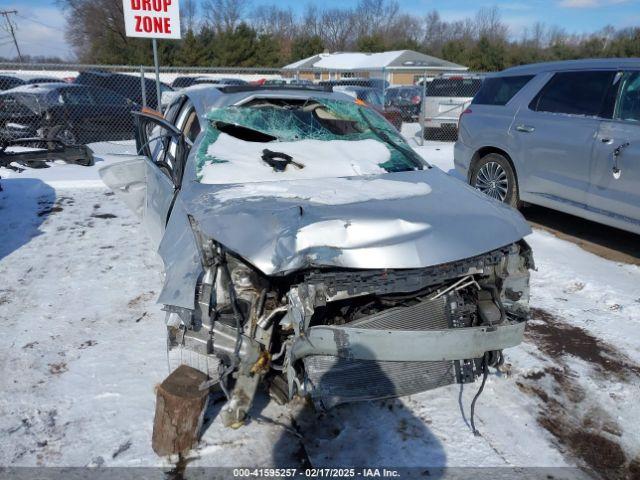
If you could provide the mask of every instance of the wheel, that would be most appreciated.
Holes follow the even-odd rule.
[[[478,190],[497,200],[510,205],[517,209],[520,205],[518,188],[514,171],[510,163],[503,155],[496,153],[491,153],[481,158],[474,166],[470,179],[470,184]]]
[[[47,135],[47,140],[60,140],[63,144],[68,146],[77,144],[76,136],[73,132],[68,126],[62,125],[56,125],[50,129]]]

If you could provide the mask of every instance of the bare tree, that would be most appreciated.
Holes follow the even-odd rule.
[[[476,14],[475,19],[476,29],[478,37],[485,37],[492,41],[501,40],[506,40],[508,33],[508,27],[502,22],[500,13],[498,7],[495,6],[490,8],[486,7],[480,8]]]
[[[254,28],[260,33],[270,34],[280,38],[285,38],[290,40],[296,33],[296,22],[292,9],[282,9],[275,5],[264,5],[256,8],[253,12],[252,16]]]
[[[197,4],[195,0],[181,0],[181,4],[180,8],[181,12],[181,29],[186,32],[187,31],[195,31],[197,28],[196,13],[197,15]]]
[[[206,20],[210,26],[214,28],[217,32],[230,31],[239,25],[244,18],[249,5],[249,0],[207,0],[203,3],[204,15]]]
[[[353,11],[346,9],[330,9],[322,12],[320,19],[320,33],[327,48],[332,51],[344,51],[349,45],[353,44],[353,36],[355,23]]]
[[[393,24],[400,10],[398,2],[394,0],[359,0],[354,12],[354,25],[356,36],[364,36],[379,35],[384,37],[388,31],[389,27]]]
[[[97,50],[110,48],[117,44],[121,48],[126,46],[130,43],[125,33],[123,6],[121,0],[60,0],[60,4],[64,10],[67,20],[67,26],[65,35],[80,60],[92,60],[100,56]]]
[[[306,7],[303,16],[302,22],[299,28],[299,34],[309,36],[321,36],[320,21],[320,16],[317,8],[315,4],[309,3]]]

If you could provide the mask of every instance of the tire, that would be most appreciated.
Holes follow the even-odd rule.
[[[49,130],[47,134],[47,140],[59,140],[65,145],[69,146],[77,144],[77,139],[71,128],[67,126],[63,125],[56,125]],[[55,146],[55,142],[51,142],[52,146]]]
[[[506,157],[497,153],[491,153],[486,155],[476,162],[472,169],[469,184],[480,191],[497,200],[507,204],[515,208],[519,208],[521,204],[519,196],[517,181],[512,165]]]

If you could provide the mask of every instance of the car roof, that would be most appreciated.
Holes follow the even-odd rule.
[[[348,95],[333,91],[329,88],[312,88],[308,86],[285,85],[271,86],[259,86],[249,85],[218,87],[212,85],[195,89],[188,88],[182,91],[182,95],[175,96],[178,98],[183,95],[189,98],[195,108],[198,115],[201,119],[213,108],[222,108],[243,103],[254,98],[279,98],[301,100],[312,98],[325,98],[352,102],[353,98]]]
[[[11,89],[5,90],[0,93],[20,93],[41,94],[45,94],[58,89],[65,89],[69,90],[74,89],[90,89],[107,91],[116,95],[120,95],[116,92],[113,92],[107,89],[81,84],[72,84],[61,81],[56,83],[51,82],[28,84],[20,85]]]
[[[57,83],[27,84],[20,85],[2,92],[3,94],[18,93],[24,93],[39,94],[48,93],[57,88],[61,87],[65,87],[72,86],[67,83],[61,81]]]
[[[601,69],[623,69],[627,68],[640,69],[640,58],[605,58],[603,59],[587,59],[547,62],[512,67],[491,76],[522,75],[534,75],[539,73],[568,70]]]

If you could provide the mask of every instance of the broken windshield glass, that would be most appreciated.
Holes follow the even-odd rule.
[[[421,169],[428,166],[409,146],[404,139],[382,116],[365,106],[341,100],[313,99],[305,101],[291,101],[258,99],[249,104],[213,109],[206,115],[209,120],[204,139],[196,153],[197,179],[204,183],[236,183],[288,179],[354,176]],[[277,168],[272,160],[274,154],[279,158],[291,158],[285,162],[279,162]]]

